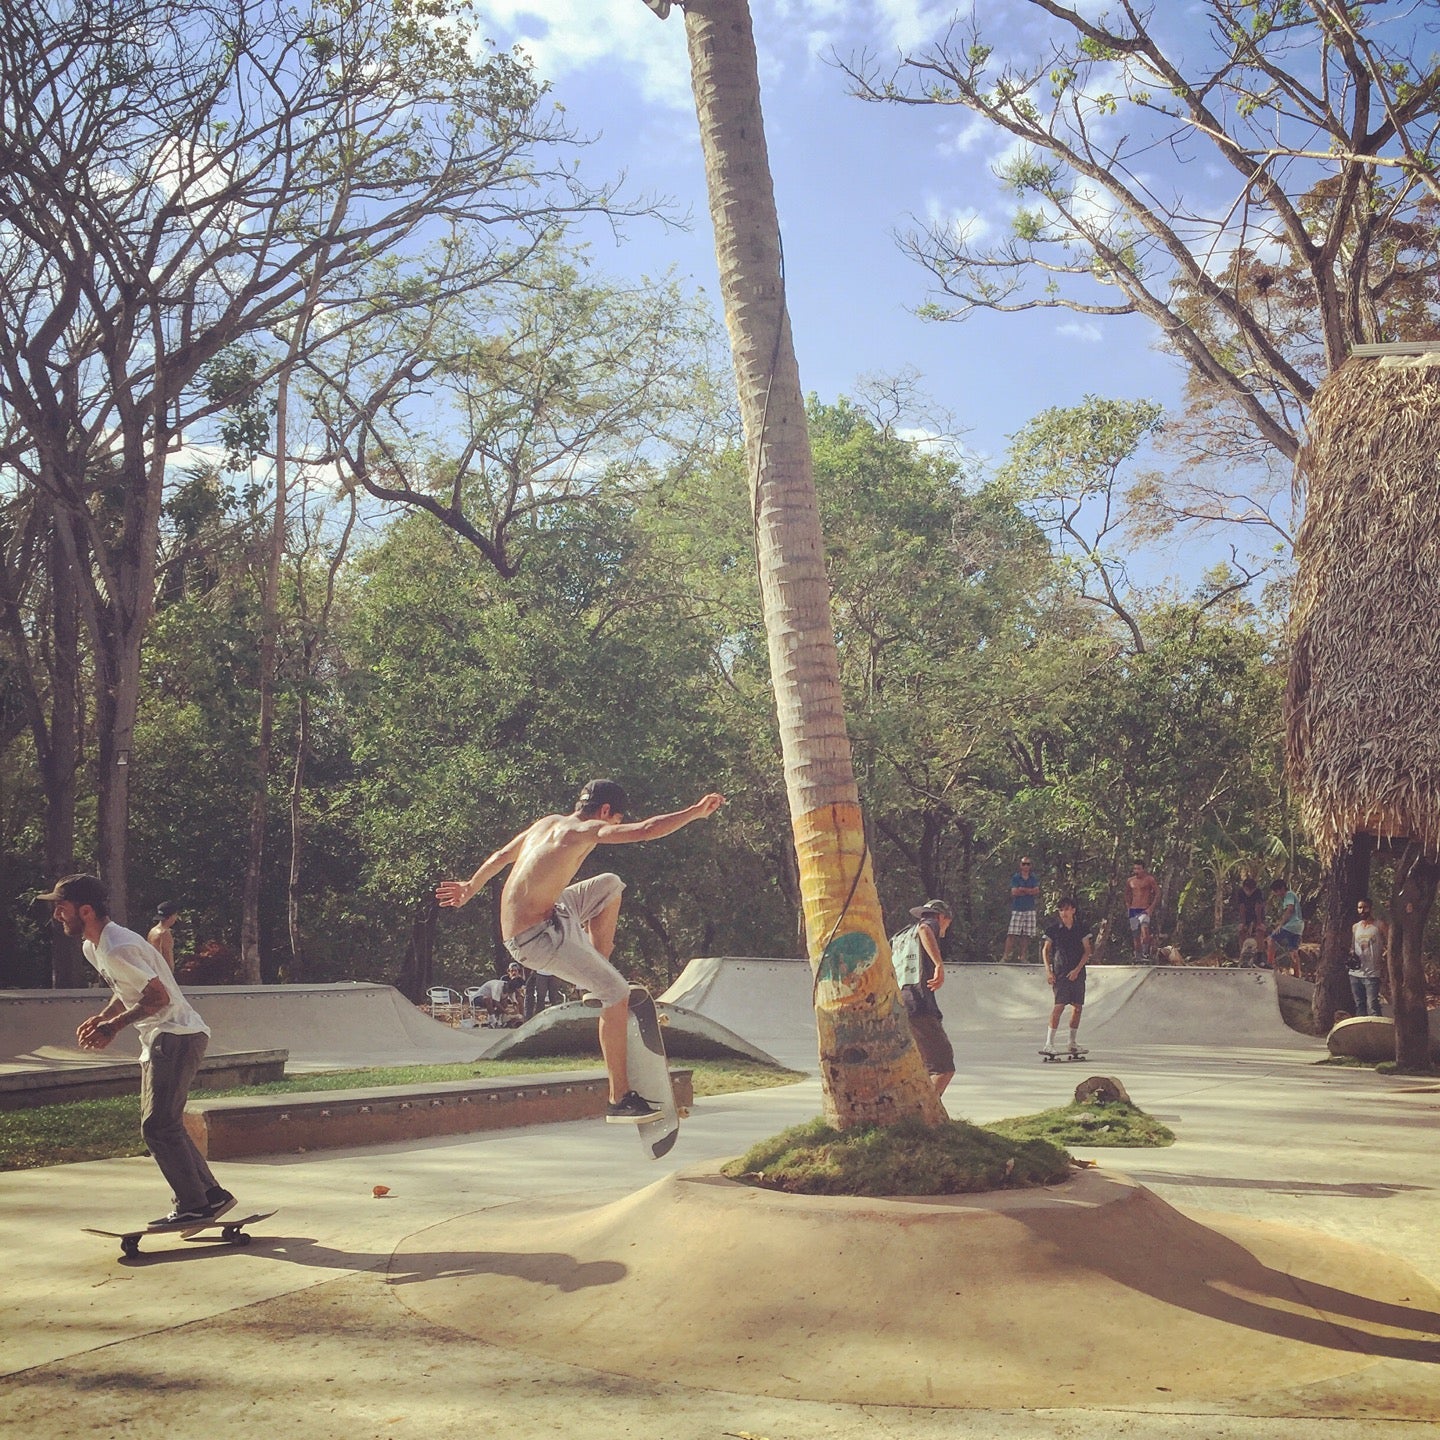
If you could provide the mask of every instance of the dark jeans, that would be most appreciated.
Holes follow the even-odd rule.
[[[141,1131],[153,1159],[172,1188],[175,1207],[183,1211],[205,1206],[209,1189],[219,1187],[205,1160],[184,1127],[183,1115],[191,1084],[206,1050],[208,1037],[203,1034],[160,1033],[153,1038],[148,1061],[142,1066]]]
[[[532,971],[527,974],[525,993],[524,1018],[528,1020],[532,1016],[550,1005],[563,1002],[564,996],[560,981],[556,976]]]
[[[1381,1012],[1379,994],[1380,978],[1351,974],[1349,978],[1357,1016],[1379,1016]]]

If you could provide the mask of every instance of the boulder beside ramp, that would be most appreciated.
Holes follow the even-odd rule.
[[[454,1029],[429,1018],[390,986],[360,982],[308,985],[191,987],[186,993],[213,1033],[208,1050],[211,1055],[288,1048],[290,1071],[373,1065],[467,1062],[479,1058],[486,1048],[485,1031]],[[125,1030],[106,1051],[91,1055],[76,1048],[74,1036],[79,1022],[104,1006],[107,991],[96,987],[88,990],[0,992],[0,1066],[7,1070],[104,1063],[139,1056],[134,1030]]]

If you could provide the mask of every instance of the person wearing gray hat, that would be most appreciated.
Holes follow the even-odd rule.
[[[918,922],[891,937],[891,956],[911,1032],[938,1096],[943,1095],[955,1072],[953,1048],[943,1026],[943,1018],[935,993],[943,985],[945,976],[940,944],[953,919],[950,905],[941,900],[928,900],[908,913]]]

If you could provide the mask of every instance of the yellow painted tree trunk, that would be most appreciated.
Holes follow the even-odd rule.
[[[815,1006],[827,1117],[841,1128],[916,1117],[938,1124],[943,1112],[913,1043],[898,992],[873,876],[848,741],[804,403],[785,300],[778,222],[762,121],[756,55],[747,0],[686,0],[685,20],[723,296],[746,439],[764,615],[815,990]]]

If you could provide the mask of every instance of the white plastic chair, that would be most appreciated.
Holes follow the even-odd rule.
[[[427,990],[427,1000],[432,1017],[445,1023],[452,1023],[455,1017],[455,1013],[462,1003],[460,994],[449,987],[432,987]]]

